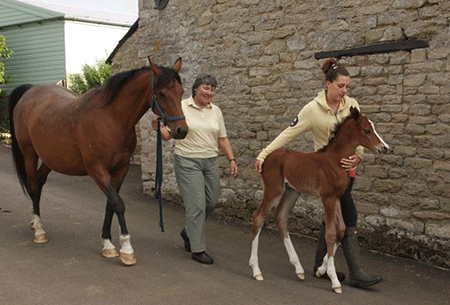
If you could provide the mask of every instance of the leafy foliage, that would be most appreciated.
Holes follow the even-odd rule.
[[[10,51],[6,45],[6,41],[4,36],[0,34],[0,84],[4,84],[9,82],[9,80],[7,76],[5,76],[5,65],[3,60],[6,59],[10,58],[13,52],[11,50]],[[4,94],[1,88],[0,91],[0,96]]]
[[[68,88],[74,92],[79,96],[94,88],[101,86],[104,84],[111,74],[111,65],[106,64],[104,60],[98,60],[94,65],[84,64],[82,70],[84,74],[73,74],[69,75],[69,83]]]

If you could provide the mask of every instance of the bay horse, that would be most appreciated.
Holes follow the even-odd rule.
[[[325,216],[326,230],[327,253],[324,258],[323,264],[318,270],[316,275],[319,277],[326,273],[331,278],[333,290],[337,293],[342,293],[341,285],[337,277],[334,262],[334,255],[338,245],[345,233],[345,225],[342,218],[339,200],[349,184],[349,174],[342,168],[340,163],[341,159],[353,155],[357,146],[361,145],[366,148],[380,154],[386,153],[389,147],[376,132],[373,123],[360,113],[357,108],[351,107],[350,114],[341,124],[336,127],[334,134],[327,146],[318,151],[310,153],[304,153],[286,149],[279,149],[271,153],[264,161],[261,174],[264,198],[252,216],[252,227],[253,237],[251,255],[249,263],[253,271],[253,277],[257,280],[263,280],[258,261],[258,249],[259,237],[266,216],[274,206],[278,204],[274,216],[276,224],[282,238],[291,263],[295,266],[295,272],[300,279],[305,279],[304,271],[290,238],[287,227],[288,215],[300,194],[304,193],[319,196],[322,202]]]
[[[119,256],[111,240],[111,228],[114,212],[117,216],[120,227],[120,259],[124,265],[133,265],[136,261],[125,219],[125,204],[119,195],[119,191],[130,166],[130,159],[136,147],[136,137],[135,126],[149,108],[169,125],[175,139],[183,139],[189,131],[181,107],[181,99],[184,92],[178,72],[181,68],[181,58],[170,68],[157,66],[149,59],[150,66],[119,73],[109,78],[104,86],[91,90],[79,97],[66,88],[56,85],[23,85],[18,87],[11,93],[9,103],[12,154],[20,183],[24,191],[32,200],[32,215],[31,226],[34,230],[34,243],[46,243],[48,239],[41,220],[39,206],[42,189],[51,170],[64,174],[78,176],[89,175],[108,198],[102,230],[103,257]]]

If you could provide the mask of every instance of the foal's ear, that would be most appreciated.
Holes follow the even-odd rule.
[[[357,120],[359,117],[360,113],[356,107],[351,106],[350,108],[350,112],[354,120]]]
[[[182,57],[178,58],[173,67],[174,70],[178,73],[180,71],[181,67],[181,58]]]
[[[162,74],[162,70],[155,64],[154,64],[150,58],[149,56],[148,58],[151,69],[156,76],[160,76],[158,75]]]

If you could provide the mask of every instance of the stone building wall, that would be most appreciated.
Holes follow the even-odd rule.
[[[139,68],[147,64],[145,59],[140,60],[138,54],[139,56],[139,39],[138,30],[140,29],[135,30],[134,25],[133,26],[116,48],[107,60],[107,62],[110,62],[112,75],[122,72]],[[132,157],[131,163],[136,164],[141,164],[141,144],[142,142],[140,138],[141,132],[139,123],[136,126],[137,141],[138,140],[135,152]]]
[[[312,100],[324,86],[323,75],[320,69],[323,60],[314,60],[314,53],[356,47],[394,40],[421,39],[429,42],[429,48],[374,55],[344,57],[340,61],[351,72],[351,89],[349,95],[357,99],[364,114],[374,121],[378,132],[392,148],[389,154],[382,157],[367,152],[358,172],[353,194],[359,212],[358,223],[365,246],[383,252],[410,257],[442,266],[450,266],[450,29],[450,2],[446,0],[313,0],[307,1],[279,0],[171,0],[164,10],[155,10],[153,0],[140,0],[139,57],[141,61],[149,55],[159,64],[171,66],[180,55],[183,61],[181,73],[187,98],[195,77],[201,71],[217,76],[219,84],[213,101],[223,110],[227,130],[242,174],[235,180],[228,174],[228,163],[223,156],[220,160],[222,192],[217,214],[249,221],[262,196],[260,180],[253,168],[256,155],[283,130],[306,103]],[[314,236],[317,232],[323,215],[320,202],[315,198],[303,195],[294,206],[288,226],[292,232]],[[151,194],[154,182],[154,133],[149,126],[153,115],[149,114],[141,120],[143,188]],[[163,195],[166,201],[181,202],[173,172],[172,148],[173,142],[164,143],[164,174]],[[304,151],[312,151],[311,133],[307,133],[298,137],[288,148]]]

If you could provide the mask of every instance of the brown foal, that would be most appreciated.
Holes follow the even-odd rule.
[[[257,280],[263,280],[258,261],[258,245],[260,232],[264,224],[264,219],[271,209],[278,203],[274,216],[277,227],[282,237],[291,262],[295,267],[297,276],[304,280],[304,271],[289,236],[287,227],[288,215],[301,193],[316,195],[320,197],[324,208],[326,228],[327,253],[324,258],[323,265],[317,270],[317,276],[327,273],[331,280],[333,290],[337,293],[342,293],[341,285],[337,278],[334,262],[334,255],[338,245],[344,236],[345,228],[341,213],[339,200],[349,183],[349,173],[341,167],[340,160],[354,154],[356,147],[360,145],[379,154],[385,154],[389,147],[376,133],[373,123],[364,116],[355,108],[351,107],[349,116],[336,128],[335,135],[324,149],[311,153],[305,153],[284,149],[276,150],[268,156],[263,164],[261,175],[264,192],[263,200],[253,215],[253,235],[252,250],[249,264],[253,270],[253,277]]]

